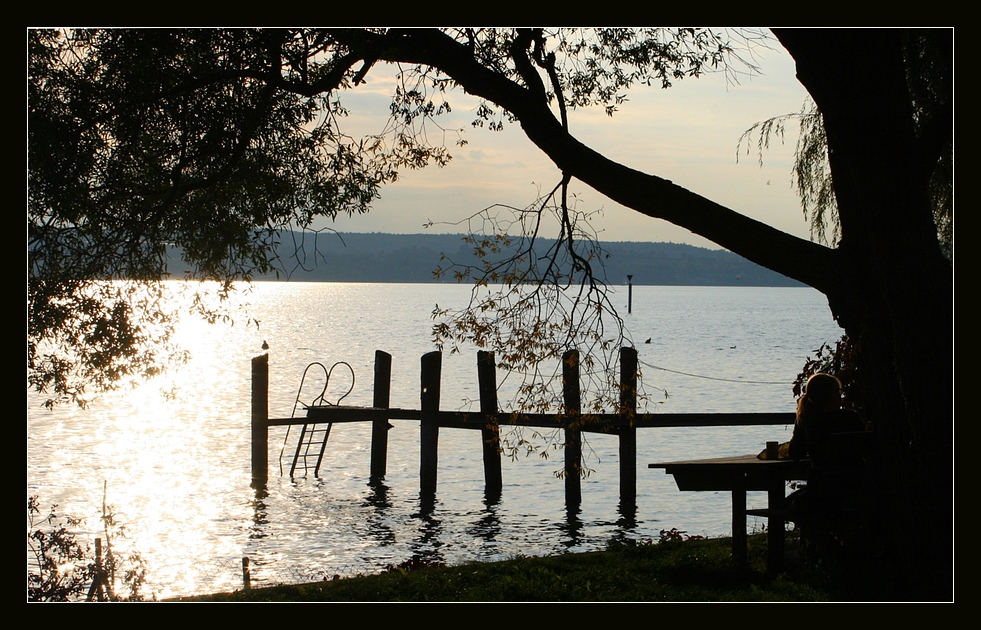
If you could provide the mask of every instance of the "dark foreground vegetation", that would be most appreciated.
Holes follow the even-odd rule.
[[[465,602],[498,601],[634,602],[649,601],[679,602],[800,601],[907,601],[933,598],[926,590],[897,583],[888,568],[872,562],[876,569],[862,569],[852,561],[804,565],[791,559],[784,574],[766,575],[766,535],[750,536],[747,566],[739,567],[732,562],[729,539],[667,539],[658,544],[621,545],[612,543],[607,551],[542,557],[519,557],[505,561],[448,566],[405,563],[380,574],[297,585],[287,585],[184,598],[178,601],[243,601],[282,602],[309,601],[376,602]]]

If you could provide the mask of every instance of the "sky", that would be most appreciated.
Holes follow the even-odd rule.
[[[754,124],[772,117],[801,111],[807,93],[796,79],[793,61],[775,39],[770,42],[771,50],[758,50],[756,60],[762,74],[742,77],[736,85],[718,73],[681,80],[668,89],[644,86],[630,90],[627,101],[611,119],[601,108],[571,112],[570,131],[584,143],[617,162],[666,179],[732,209],[796,236],[810,238],[799,200],[790,184],[796,133],[788,133],[783,143],[771,144],[761,168],[755,152],[736,154],[740,136]],[[445,168],[434,167],[402,173],[398,181],[383,188],[371,211],[365,215],[339,218],[328,226],[341,232],[460,233],[467,230],[459,222],[483,209],[499,204],[523,208],[535,201],[541,191],[550,189],[561,179],[557,167],[524,136],[518,124],[507,124],[501,133],[470,126],[478,101],[458,90],[447,96],[454,113],[438,120],[447,133],[452,160]],[[677,242],[718,249],[715,244],[688,231],[623,207],[579,182],[572,184],[579,211],[596,212],[592,222],[602,241]],[[350,124],[368,129],[384,124],[393,84],[385,75],[373,71],[364,85],[342,95],[342,103],[351,110]],[[458,131],[467,141],[466,147],[453,146]]]

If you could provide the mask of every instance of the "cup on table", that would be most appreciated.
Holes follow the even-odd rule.
[[[779,458],[779,442],[775,441],[766,441],[766,458],[769,459],[774,459],[774,460]]]

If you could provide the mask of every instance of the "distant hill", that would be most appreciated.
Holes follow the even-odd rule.
[[[440,260],[442,254],[460,264],[476,263],[471,246],[463,242],[464,235],[423,234],[349,233],[338,234],[327,232],[315,236],[308,233],[283,233],[278,250],[280,258],[280,278],[298,281],[419,283],[434,282],[433,271],[440,266],[446,268],[448,263]],[[730,252],[672,243],[610,242],[602,245],[608,255],[599,271],[610,284],[623,284],[630,273],[634,285],[725,286],[805,286],[796,281],[762,267]],[[541,240],[541,252],[554,241]],[[179,252],[172,252],[170,261],[180,261]],[[261,280],[277,279],[274,274],[255,278]],[[451,273],[440,281],[454,282]],[[179,277],[172,265],[171,272]]]

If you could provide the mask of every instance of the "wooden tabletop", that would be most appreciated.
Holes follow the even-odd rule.
[[[768,460],[760,459],[755,455],[749,455],[655,463],[649,464],[648,468],[663,468],[667,474],[673,475],[680,490],[720,491],[741,489],[748,490],[768,490],[778,483],[794,479],[805,479],[810,465],[810,461],[786,459]]]

